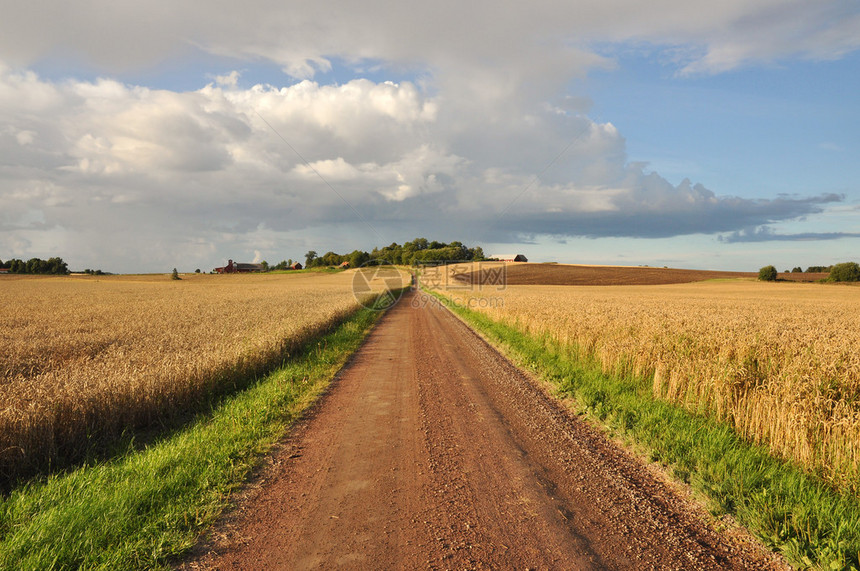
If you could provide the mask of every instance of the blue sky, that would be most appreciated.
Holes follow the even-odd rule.
[[[860,103],[860,8],[855,1],[790,2],[773,0],[715,3],[666,0],[645,4],[633,0],[517,3],[351,4],[328,0],[307,4],[255,0],[240,6],[155,1],[142,6],[100,2],[15,5],[0,26],[0,259],[61,256],[75,268],[91,267],[120,272],[208,269],[235,260],[303,258],[305,251],[366,249],[419,237],[481,245],[488,253],[524,252],[531,260],[749,270],[773,263],[781,269],[860,259]]]
[[[860,156],[860,108],[856,95],[860,89],[860,54],[855,53],[835,61],[819,62],[795,61],[697,77],[674,77],[675,68],[659,63],[659,56],[632,53],[620,59],[618,69],[594,74],[585,87],[595,102],[591,114],[597,120],[611,120],[625,136],[631,160],[644,160],[669,179],[705,177],[713,187],[743,194],[752,191],[768,196],[788,192],[810,193],[819,191],[848,192],[860,178],[860,162],[847,159]]]

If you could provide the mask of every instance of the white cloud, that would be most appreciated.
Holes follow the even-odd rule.
[[[122,232],[130,243],[145,244],[128,263],[154,263],[152,247],[176,253],[175,241],[203,255],[240,236],[257,236],[255,249],[261,253],[261,227],[270,234],[319,225],[369,223],[379,239],[380,229],[389,223],[467,225],[471,232],[515,237],[519,232],[542,232],[563,235],[668,235],[733,229],[803,215],[834,199],[761,201],[719,196],[687,180],[674,187],[656,173],[644,174],[643,165],[627,163],[624,139],[612,123],[597,123],[577,114],[560,114],[550,106],[538,106],[527,114],[514,105],[508,121],[494,121],[498,108],[474,108],[465,116],[457,100],[427,94],[412,83],[375,83],[365,79],[326,87],[307,80],[281,89],[264,85],[242,90],[232,79],[191,92],[175,92],[124,85],[113,80],[49,82],[29,73],[17,74],[8,70],[0,75],[0,92],[5,94],[0,120],[9,125],[0,141],[0,156],[10,157],[0,167],[0,209],[3,213],[0,247],[11,248],[40,229],[107,260],[119,242],[102,238],[90,245],[95,228],[105,235]],[[630,224],[636,218],[652,217],[655,221]],[[177,265],[162,256],[158,263]]]
[[[216,84],[221,87],[229,88],[233,88],[237,87],[240,74],[238,71],[234,70],[228,74],[215,76]]]

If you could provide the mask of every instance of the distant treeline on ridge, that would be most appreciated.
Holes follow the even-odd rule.
[[[12,259],[5,262],[0,261],[0,269],[8,270],[8,273],[19,274],[37,274],[60,275],[65,275],[69,273],[67,265],[60,257],[52,257],[47,260],[43,260],[38,258],[32,258],[26,262],[19,259]]]
[[[370,253],[356,250],[348,254],[340,255],[330,251],[320,257],[313,249],[306,254],[306,267],[336,266],[348,262],[351,267],[357,267],[368,264],[390,264],[407,265],[451,261],[476,261],[487,260],[481,247],[470,248],[457,240],[446,244],[438,241],[429,241],[425,238],[417,238],[402,245],[396,243],[380,248],[374,248]]]

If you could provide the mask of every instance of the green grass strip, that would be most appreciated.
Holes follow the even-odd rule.
[[[0,569],[32,570],[65,569],[167,569],[170,562],[192,547],[204,529],[213,523],[226,505],[230,494],[244,482],[249,472],[285,433],[289,425],[325,388],[350,356],[360,345],[381,312],[362,308],[336,329],[306,347],[306,351],[243,392],[224,400],[213,412],[199,415],[193,423],[141,451],[131,450],[115,459],[33,481],[18,488],[0,503]]]
[[[576,347],[563,347],[547,336],[529,335],[434,293],[443,303],[517,362],[554,386],[559,396],[573,398],[589,416],[648,450],[652,459],[670,467],[676,476],[710,499],[712,513],[729,513],[771,548],[781,553],[797,567],[833,570],[860,568],[860,501],[852,495],[835,491],[820,480],[789,463],[775,458],[763,447],[746,442],[726,424],[687,411],[652,396],[650,380],[605,374],[595,361],[580,357],[581,353]]]

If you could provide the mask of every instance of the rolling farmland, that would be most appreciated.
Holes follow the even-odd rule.
[[[513,285],[490,264],[478,280],[470,264],[444,267],[423,281],[473,313],[454,308],[462,323],[429,295],[409,292],[393,310],[352,327],[353,318],[324,337],[318,336],[356,309],[355,275],[363,291],[394,287],[393,281],[350,272],[228,276],[137,276],[4,279],[2,296],[10,310],[4,321],[0,423],[3,477],[25,476],[68,465],[82,468],[14,488],[0,511],[0,561],[50,561],[62,541],[64,568],[101,564],[143,568],[167,562],[199,542],[181,568],[259,568],[262,562],[289,561],[296,569],[349,560],[359,566],[447,566],[640,568],[648,562],[686,568],[784,569],[785,563],[762,545],[801,565],[857,566],[857,502],[858,337],[850,324],[858,309],[855,287],[754,281],[692,272],[643,272],[630,281],[671,278],[685,282],[656,285],[538,285],[550,268],[532,276],[524,263]],[[584,408],[611,427],[618,421],[661,435],[649,459],[691,470],[729,519],[715,520],[632,451],[626,451],[580,416]],[[198,535],[217,517],[260,454],[274,454],[210,535]],[[487,339],[513,354],[522,367],[532,369],[582,406],[570,407],[486,343]],[[621,267],[590,272],[577,266],[554,280],[623,280]],[[125,446],[130,435],[144,443],[106,462],[90,462],[93,447]],[[826,478],[828,484],[780,461],[707,417],[723,420],[747,439]],[[732,516],[764,541],[760,545],[729,521]],[[113,534],[97,523],[104,517],[121,524]],[[363,334],[375,318],[379,324],[354,356]],[[283,368],[254,384],[253,380],[291,356]],[[323,395],[306,418],[299,415],[318,394]],[[146,441],[148,432],[168,434],[163,441]],[[183,422],[200,410],[206,422]]]
[[[62,278],[4,277],[0,297],[4,310],[0,339],[0,474],[5,480],[76,459],[96,442],[109,442],[125,431],[148,426],[198,408],[201,402],[247,384],[249,379],[283,360],[299,344],[337,322],[359,305],[352,292],[352,272],[332,274],[308,273],[291,275],[227,276],[190,275],[178,282],[162,276],[68,277]]]
[[[474,285],[454,275],[471,275],[469,267],[459,266],[436,283],[448,284],[447,294],[458,302],[532,334],[545,335],[561,345],[575,348],[583,357],[596,359],[604,370],[628,374],[650,384],[654,396],[728,422],[749,440],[766,444],[774,453],[820,474],[838,487],[855,491],[860,487],[857,465],[860,460],[860,337],[854,324],[860,311],[860,298],[857,287],[790,283],[768,284],[742,280],[665,285],[598,286],[530,285]],[[517,284],[527,280],[530,264],[514,267]],[[552,266],[542,266],[529,282],[535,284]]]

